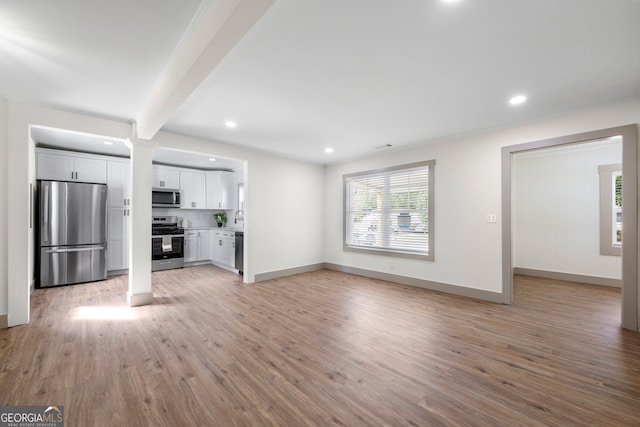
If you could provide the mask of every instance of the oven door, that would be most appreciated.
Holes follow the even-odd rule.
[[[156,271],[182,268],[184,265],[184,235],[161,235],[152,237],[152,271]]]
[[[152,260],[161,260],[179,258],[184,258],[184,235],[165,235],[161,236],[152,236]]]

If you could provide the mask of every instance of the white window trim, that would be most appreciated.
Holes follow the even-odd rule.
[[[612,229],[614,221],[612,202],[614,195],[614,188],[613,173],[622,171],[622,167],[620,163],[616,164],[598,165],[599,181],[599,212],[600,244],[600,255],[621,256],[622,250],[622,245],[617,245],[613,243],[612,234]]]
[[[434,172],[436,160],[428,160],[414,163],[366,171],[343,175],[343,250],[349,252],[354,252],[370,254],[376,254],[397,257],[433,261],[434,259],[434,248],[435,246],[434,231]],[[349,178],[370,175],[376,175],[393,172],[396,172],[428,166],[428,205],[427,209],[429,218],[427,230],[428,238],[428,254],[423,254],[406,252],[399,250],[378,248],[356,247],[347,245],[347,239],[346,241],[348,227],[347,208],[349,205],[349,194],[347,182]]]

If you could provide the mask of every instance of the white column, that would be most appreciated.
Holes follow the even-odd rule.
[[[129,219],[130,238],[129,243],[129,287],[127,295],[128,306],[148,305],[153,303],[151,265],[151,224],[152,214],[151,199],[152,177],[152,152],[154,144],[148,141],[130,138],[127,143],[131,151],[131,211]]]

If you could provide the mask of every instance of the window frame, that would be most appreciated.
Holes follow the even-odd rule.
[[[436,160],[430,160],[364,171],[343,175],[343,228],[342,232],[343,250],[349,252],[362,253],[430,261],[434,261],[435,250],[434,225],[434,182],[435,168]],[[427,187],[428,199],[427,212],[428,216],[427,229],[426,233],[428,237],[427,242],[427,254],[403,251],[398,249],[373,247],[370,248],[362,246],[351,246],[347,244],[348,216],[349,199],[350,195],[348,185],[348,181],[352,178],[368,176],[383,175],[419,168],[422,167],[428,167],[428,180]]]
[[[598,165],[599,181],[599,201],[600,255],[621,256],[622,252],[622,244],[619,245],[614,243],[612,237],[612,231],[615,223],[614,218],[612,204],[615,195],[614,186],[614,173],[622,173],[622,166],[619,162],[614,164]]]

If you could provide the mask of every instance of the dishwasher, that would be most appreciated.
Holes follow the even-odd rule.
[[[240,231],[235,231],[235,269],[237,269],[242,276],[243,273],[243,235],[244,233]]]

